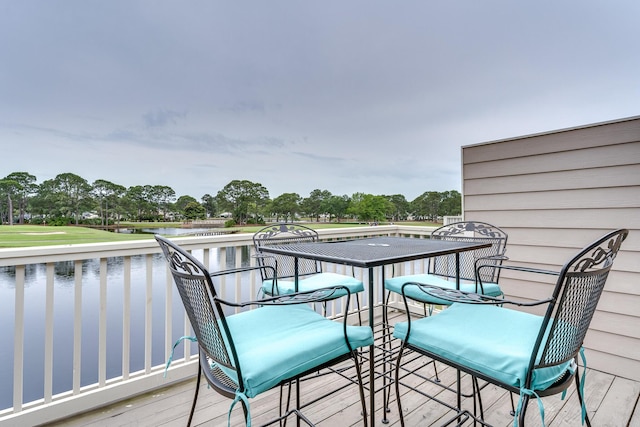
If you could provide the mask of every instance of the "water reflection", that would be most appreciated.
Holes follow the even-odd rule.
[[[125,257],[116,257],[107,259],[106,317],[107,379],[123,375],[122,360],[125,298],[130,298],[129,326],[130,340],[130,354],[129,373],[144,369],[145,350],[144,346],[147,275],[151,275],[152,287],[151,327],[152,343],[151,353],[152,365],[165,363],[165,328],[167,280],[165,262],[159,253],[151,258],[152,269],[148,272],[146,256],[131,256],[131,287],[127,294],[124,281]],[[72,389],[73,369],[74,305],[77,297],[81,302],[81,386],[96,383],[98,379],[100,300],[100,259],[81,261],[82,286],[76,290],[75,279],[76,261],[56,262],[53,268],[53,306],[53,390],[54,394]],[[24,309],[24,402],[43,398],[44,357],[47,287],[47,270],[44,264],[25,266]],[[16,267],[0,267],[0,373],[0,410],[12,406],[13,383]],[[175,286],[171,282],[172,304],[172,343],[184,334],[184,310]],[[219,269],[220,250],[210,250],[210,270]],[[226,268],[235,268],[235,248],[226,248]],[[246,247],[239,252],[243,265],[248,265],[250,248]],[[179,346],[174,357],[178,359],[183,357],[183,347]],[[200,259],[203,251],[194,251],[194,255]],[[196,354],[197,346],[193,343],[191,353]]]
[[[207,228],[176,228],[168,227],[164,228],[160,227],[156,228],[150,227],[152,228],[119,228],[114,231],[118,233],[131,234],[159,234],[171,236],[188,235],[210,233],[218,232],[221,233],[227,232],[223,229]]]

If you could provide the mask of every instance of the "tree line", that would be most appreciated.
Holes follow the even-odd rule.
[[[38,184],[36,176],[25,172],[13,172],[0,180],[0,217],[2,224],[45,224],[49,225],[86,224],[106,226],[123,221],[185,221],[211,218],[223,215],[230,216],[234,224],[263,223],[265,218],[288,221],[303,217],[309,217],[316,221],[335,221],[354,220],[367,222],[398,221],[409,219],[434,221],[445,215],[459,215],[461,211],[461,194],[454,190],[442,192],[427,191],[410,202],[402,195],[377,195],[358,193],[351,195],[335,195],[327,190],[315,189],[305,198],[296,193],[285,193],[271,199],[268,190],[262,184],[244,180],[233,180],[213,196],[205,193],[199,200],[189,195],[177,196],[172,187],[159,185],[142,185],[126,187],[101,178],[90,183],[85,179],[72,173],[64,173]]]

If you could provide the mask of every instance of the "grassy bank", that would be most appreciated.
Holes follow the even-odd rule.
[[[11,248],[75,244],[142,240],[154,238],[152,234],[133,234],[117,233],[90,228],[70,226],[6,225],[0,225],[0,248]],[[304,224],[315,229],[338,228],[365,226],[368,224],[342,223],[321,223],[309,222]],[[133,228],[152,228],[181,227],[181,223],[133,223],[129,225],[121,224]],[[244,226],[234,228],[235,232],[248,233],[253,233],[264,226]],[[435,226],[439,225],[423,222],[412,222],[405,225]]]
[[[11,248],[75,244],[138,240],[153,238],[152,234],[122,234],[82,227],[68,226],[48,226],[26,225],[15,225],[11,226],[5,225],[0,227],[0,248]]]

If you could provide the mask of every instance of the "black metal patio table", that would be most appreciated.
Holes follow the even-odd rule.
[[[373,296],[374,286],[373,268],[391,264],[399,263],[439,256],[455,254],[456,272],[456,288],[459,289],[459,253],[489,247],[491,243],[462,242],[400,237],[390,237],[386,236],[361,239],[265,246],[261,249],[266,252],[292,256],[295,260],[296,270],[298,258],[302,258],[369,269],[368,280],[369,303],[368,318],[369,324],[373,329],[374,323]],[[370,407],[370,426],[375,426],[374,351],[374,346],[371,346],[369,361]]]

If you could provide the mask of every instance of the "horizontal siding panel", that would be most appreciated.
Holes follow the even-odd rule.
[[[565,263],[577,254],[578,250],[563,248],[539,248],[535,251],[530,247],[510,246],[506,254],[509,258],[505,265],[516,265],[555,271],[559,271]],[[640,287],[637,282],[639,269],[637,252],[631,252],[621,251],[616,258],[613,269],[610,273],[605,290],[623,295],[640,295]],[[512,278],[520,280],[545,281],[556,281],[549,276],[543,278],[537,278],[544,275],[532,274],[528,276],[524,273],[503,270],[501,277],[501,284],[505,278]]]
[[[638,267],[639,257],[637,252],[631,252],[624,250],[624,245],[616,257],[613,269],[618,271],[625,272],[638,272]]]
[[[512,282],[518,289],[522,289],[526,287],[537,286],[544,288],[548,294],[552,292],[552,288],[556,281],[557,277],[552,275],[529,272],[516,271],[504,269],[501,274],[500,278],[500,282],[503,286],[508,281]],[[521,263],[517,264],[530,268],[547,268],[550,266],[539,265],[528,263]],[[535,296],[529,295],[530,298],[536,298]],[[513,264],[510,261],[509,264]]]
[[[509,247],[509,243],[514,242],[513,244],[533,246],[559,246],[571,248],[580,249],[600,237],[614,229],[589,229],[589,230],[546,228],[531,229],[521,228],[504,228],[505,232],[508,234],[507,251]],[[636,231],[635,233],[631,231],[624,243],[623,251],[636,251],[640,252],[640,232]]]
[[[504,159],[570,150],[577,150],[583,148],[605,146],[640,141],[640,118],[636,117],[612,123],[592,125],[579,128],[561,130],[547,133],[508,139],[463,147],[463,164],[489,161],[499,159]]]
[[[633,295],[606,291],[608,292],[603,292],[598,305],[598,309],[607,312],[613,312],[634,317],[640,317],[640,295]]]
[[[532,263],[543,266],[551,270],[558,270],[582,249],[555,247],[540,247],[522,246],[514,244],[508,246],[506,254],[509,258],[509,263]],[[623,242],[623,246],[616,258],[614,266],[615,271],[634,273],[638,273],[639,269],[638,261],[639,257],[637,252],[626,251]]]
[[[607,311],[609,305],[621,300],[618,295],[605,292],[600,299],[597,310],[592,323],[590,329],[601,334],[608,334],[634,340],[640,345],[640,316],[638,316],[637,309],[633,310],[632,303],[637,303],[640,297],[635,297],[631,303],[625,304],[621,308],[626,309],[631,308],[632,315],[623,313]],[[501,283],[507,299],[517,301],[525,301],[532,302],[538,300],[542,300],[550,296],[553,290],[553,286],[549,286],[532,282],[522,282],[511,280]],[[506,305],[506,306],[517,310],[539,315],[543,315],[547,305],[542,305],[535,307],[519,307]],[[519,295],[514,296],[515,292]]]
[[[510,263],[523,262],[534,263],[538,265],[548,266],[549,270],[558,270],[573,257],[578,254],[579,250],[571,248],[556,248],[552,247],[540,248],[532,248],[528,246],[520,246],[512,245],[508,250],[507,254]],[[638,263],[639,253],[620,250],[613,266],[614,270],[618,272],[622,272],[637,273],[639,270]],[[619,277],[619,280],[624,279]]]
[[[640,208],[640,186],[624,187],[569,190],[522,193],[479,195],[465,195],[465,208],[473,211],[482,209],[499,210],[526,210],[539,209],[548,210],[571,209],[605,209],[612,206],[619,208]]]
[[[508,250],[508,254],[510,261],[529,262],[548,267],[550,269],[557,270],[578,252],[573,248],[551,247],[536,247],[522,246],[514,244],[509,246]]]
[[[549,270],[554,271],[559,271],[564,264],[577,254],[578,250],[563,248],[543,248],[519,247],[512,245],[506,252],[508,259],[504,265],[516,265]],[[617,281],[617,287],[611,289],[617,292],[636,294],[640,291],[640,287],[632,283],[637,282],[638,266],[638,254],[635,252],[626,252],[621,250],[616,259],[613,270],[611,272],[610,279]],[[515,273],[505,270],[502,274],[508,277]]]
[[[610,333],[604,333],[596,330],[590,329],[587,334],[584,343],[586,347],[602,352],[606,352],[616,348],[616,354],[624,358],[640,360],[640,340],[628,337],[617,335]]]
[[[465,220],[483,221],[506,228],[518,227],[523,228],[559,228],[563,229],[600,228],[608,229],[627,228],[631,230],[640,230],[640,215],[637,208],[623,208],[613,207],[605,209],[576,209],[550,210],[534,209],[517,211],[499,210],[488,207],[484,210],[476,210],[468,209],[465,196]]]
[[[550,297],[553,291],[553,284],[524,280],[517,280],[509,278],[501,278],[500,285],[507,299],[518,301],[537,301]]]
[[[549,269],[555,269],[561,265],[561,260],[558,258],[540,257],[540,248],[534,246],[522,245],[511,243],[507,243],[506,256],[509,258],[508,263],[510,264],[517,263],[518,265],[525,264],[530,267]],[[504,274],[519,274],[517,273],[505,271]],[[551,263],[547,262],[551,259]]]
[[[487,178],[469,179],[465,181],[464,192],[466,196],[543,191],[551,191],[611,187],[622,187],[635,185],[640,186],[640,160],[638,164],[608,167],[597,170],[597,174],[591,169],[583,169],[523,175],[503,176]],[[637,151],[640,151],[640,143]]]
[[[574,151],[555,152],[526,157],[523,152],[517,157],[500,160],[492,159],[483,162],[463,165],[465,179],[472,179],[553,172],[568,170],[594,169],[640,163],[640,136],[636,142],[606,147],[599,147],[585,148]]]
[[[500,286],[504,292],[506,300],[517,301],[526,301],[530,302],[543,300],[550,297],[553,293],[555,283],[542,283],[505,278],[500,280]],[[608,291],[606,287],[598,303],[598,312],[612,314],[629,318],[635,318],[640,324],[640,319],[638,311],[640,300],[640,295],[625,295]],[[528,311],[532,310],[538,314],[544,314],[544,307],[541,306],[537,308],[517,307],[512,305],[511,307],[520,310]],[[628,334],[635,337],[640,332],[639,328],[635,334]],[[600,327],[599,329],[604,330],[608,328]]]
[[[623,336],[640,340],[640,317],[628,316],[616,313],[606,312],[598,310],[594,315],[591,325],[591,329],[607,333],[611,333]],[[638,344],[640,347],[640,342]]]
[[[640,295],[640,287],[638,281],[638,271],[637,273],[638,266],[636,262],[635,269],[637,271],[618,271],[617,260],[614,266],[614,270],[611,271],[605,288],[608,291],[631,295]],[[638,258],[636,255],[636,261]],[[640,312],[638,314],[640,317]]]
[[[640,381],[640,361],[622,357],[616,355],[608,352],[603,352],[587,347],[585,352],[587,360],[587,367],[625,378],[631,379],[636,381]],[[589,376],[587,376],[585,381],[589,381]]]

